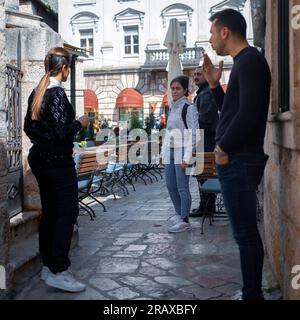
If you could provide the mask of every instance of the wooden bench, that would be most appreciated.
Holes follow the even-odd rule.
[[[80,152],[76,152],[74,156],[79,158],[77,162],[78,192],[78,198],[79,204],[90,216],[92,221],[96,216],[94,210],[90,206],[90,204],[96,202],[102,206],[105,213],[107,210],[103,203],[96,199],[93,194],[99,190],[100,190],[102,183],[102,178],[96,175],[100,170],[105,169],[106,165],[105,163],[98,165],[96,152],[92,151],[84,151]],[[92,190],[92,186],[95,184],[99,184],[97,190]],[[87,198],[91,198],[93,200],[88,203],[82,201]]]

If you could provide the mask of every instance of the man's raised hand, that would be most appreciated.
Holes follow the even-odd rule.
[[[224,61],[221,61],[219,64],[219,68],[216,68],[213,64],[211,60],[206,53],[204,56],[203,70],[203,74],[211,89],[212,88],[216,88],[220,83],[219,84],[222,75],[224,63]]]

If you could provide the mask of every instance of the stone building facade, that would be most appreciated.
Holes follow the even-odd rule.
[[[273,78],[271,107],[266,138],[266,152],[270,157],[265,173],[264,211],[265,215],[265,235],[268,254],[275,273],[280,284],[284,299],[300,299],[300,168],[300,74],[300,0],[280,1],[283,7],[279,7],[279,1],[267,0],[267,25],[266,52],[272,71]]]
[[[210,25],[208,18],[211,13],[227,8],[233,8],[241,11],[244,15],[249,26],[248,31],[248,38],[252,42],[253,34],[250,0],[228,0],[224,1],[216,0],[184,0],[179,2],[171,0],[131,0],[127,1],[113,0],[108,3],[104,0],[77,0],[67,1],[59,0],[59,31],[66,40],[72,44],[87,50],[89,55],[84,62],[85,89],[92,90],[97,96],[99,103],[98,113],[100,118],[110,118],[114,120],[130,120],[130,114],[135,113],[139,115],[139,120],[145,120],[152,112],[155,116],[167,113],[166,106],[168,102],[164,97],[167,91],[167,48],[163,45],[170,19],[175,18],[179,21],[181,30],[186,40],[186,48],[182,57],[183,72],[191,78],[190,93],[194,93],[196,88],[193,84],[192,77],[194,68],[199,65],[203,50],[209,53],[214,62],[218,62],[218,58],[212,50],[208,42]],[[141,95],[141,106],[133,108],[127,106],[131,103],[117,105],[117,101],[130,100],[130,96],[123,96],[123,90],[129,89],[136,89]],[[226,56],[225,61],[226,70],[222,79],[223,84],[227,83],[232,64],[232,60]],[[82,95],[82,91],[77,94]]]

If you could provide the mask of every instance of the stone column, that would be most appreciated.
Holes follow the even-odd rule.
[[[19,0],[6,0],[2,2],[6,2],[5,3],[6,10],[7,9],[15,11],[19,11]]]
[[[7,208],[7,159],[5,146],[6,136],[5,111],[5,105],[4,94],[0,94],[0,99],[0,300],[6,296],[9,290],[3,290],[5,286],[9,289],[10,278],[8,270],[9,256],[9,220]],[[4,0],[0,0],[0,91],[3,92],[5,87],[5,72],[6,62],[5,39],[5,4]]]

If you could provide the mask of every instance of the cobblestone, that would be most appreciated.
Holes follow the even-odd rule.
[[[199,218],[191,218],[192,230],[185,233],[174,235],[168,234],[168,228],[175,218],[163,179],[146,186],[141,183],[137,183],[137,192],[130,191],[130,195],[126,197],[119,197],[117,201],[110,199],[104,199],[108,212],[104,214],[101,208],[94,207],[97,217],[94,221],[90,221],[88,216],[79,216],[79,246],[71,252],[72,268],[76,276],[87,285],[87,290],[80,294],[65,293],[48,287],[37,277],[20,292],[16,295],[15,299],[65,299],[69,300],[86,299],[104,300],[109,299],[131,299],[136,300],[153,299],[160,300],[164,299],[173,300],[213,300],[228,299],[241,289],[241,276],[238,249],[232,237],[229,222],[216,220],[212,226],[205,222],[205,234],[201,235],[201,222]],[[192,207],[196,207],[199,202],[196,181],[191,178],[191,186],[194,203]]]

